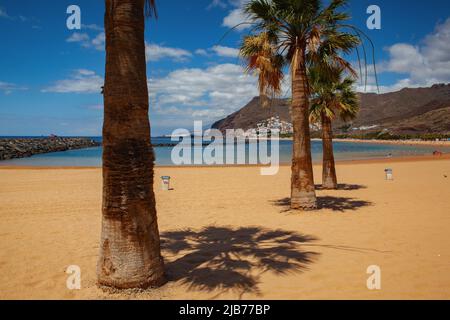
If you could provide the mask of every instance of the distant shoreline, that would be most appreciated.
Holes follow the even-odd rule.
[[[437,161],[450,160],[450,154],[443,154],[442,156],[422,155],[380,158],[362,159],[350,160],[352,159],[336,160],[336,165],[348,165],[371,164],[403,163],[430,161]],[[56,170],[101,170],[101,167],[95,166],[37,166],[15,165],[0,165],[0,170]],[[214,165],[210,166],[206,165],[196,165],[189,166],[183,165],[179,166],[171,165],[159,165],[155,164],[155,168],[166,169],[191,169],[193,170],[207,168],[260,168],[265,166],[263,165],[255,165],[251,164],[241,165]],[[280,163],[280,167],[290,167],[291,163]],[[320,161],[312,163],[315,167],[321,165]]]
[[[340,163],[353,163],[371,161],[395,161],[399,159],[423,158],[418,154],[422,154],[426,157],[430,156],[433,159],[438,159],[442,153],[442,157],[450,157],[450,141],[431,141],[409,140],[374,140],[352,139],[337,139],[333,140],[338,143],[336,146],[336,153],[339,154],[339,150],[353,150],[357,155],[343,156],[341,160],[338,155],[335,160]],[[47,164],[45,160],[34,164],[32,160],[19,163],[0,161],[0,168],[11,167],[59,167],[70,168],[74,166],[81,168],[97,168],[101,167],[101,151],[96,151],[89,155],[88,159],[92,158],[93,160],[79,163],[78,157],[74,157],[75,160],[49,161]],[[44,148],[39,144],[36,149],[30,151],[30,153],[41,154],[75,149],[86,150],[90,149],[73,146],[60,148],[61,147],[58,143],[56,150],[52,150],[47,146]],[[166,144],[163,142],[154,146],[156,153],[160,155],[161,159],[170,159],[170,149],[156,147],[175,147],[176,144]],[[283,151],[280,156],[280,166],[290,165],[291,157],[285,155],[291,149],[284,146]],[[364,150],[368,148],[370,149],[370,145],[385,145],[377,154],[371,154],[365,155]],[[402,154],[402,152],[396,152],[395,146],[404,146],[409,148],[414,151],[409,154]],[[157,167],[176,167],[169,161],[161,161],[156,164]],[[314,145],[321,144],[321,139],[312,139]],[[289,138],[279,138],[282,147],[281,141],[293,141]],[[0,160],[5,148],[0,145]],[[319,163],[322,159],[316,155],[314,162]],[[350,145],[355,143],[356,152]],[[14,159],[19,159],[22,154],[18,154]],[[245,143],[256,142],[251,139]],[[199,168],[203,166],[185,166]],[[29,157],[27,153],[23,158]],[[243,165],[247,167],[251,167],[251,165]],[[345,146],[347,142],[349,147]],[[422,152],[413,150],[421,150]]]
[[[387,140],[365,139],[352,139],[348,138],[344,139],[338,138],[333,139],[334,142],[355,143],[383,144],[396,145],[407,145],[411,146],[418,145],[433,146],[450,147],[450,140],[446,141],[419,140]],[[279,141],[293,141],[293,138],[280,138]],[[310,141],[321,141],[323,140],[318,138],[314,138]]]

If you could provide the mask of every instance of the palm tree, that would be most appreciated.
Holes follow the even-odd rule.
[[[325,189],[337,189],[338,186],[333,148],[333,137],[332,122],[338,115],[342,120],[347,121],[356,117],[359,111],[359,105],[356,92],[354,90],[355,80],[350,77],[344,77],[344,73],[342,69],[336,67],[330,74],[325,74],[316,69],[312,68],[308,70],[308,75],[311,91],[311,97],[310,118],[311,122],[320,123],[322,128],[323,160],[322,187]]]
[[[100,253],[97,270],[99,285],[122,289],[158,286],[164,284],[164,269],[161,254],[153,187],[154,173],[154,156],[150,138],[150,126],[148,114],[149,107],[146,68],[144,35],[145,13],[147,7],[147,14],[156,14],[154,1],[136,0],[106,0],[105,26],[106,40],[106,64],[104,94],[103,159],[103,208]]]
[[[344,22],[349,19],[348,15],[339,11],[347,0],[332,0],[328,7],[322,7],[320,0],[250,0],[245,7],[245,11],[253,25],[253,30],[258,33],[267,33],[267,37],[275,46],[275,50],[278,54],[283,56],[284,62],[290,66],[292,86],[292,103],[291,112],[294,131],[293,138],[293,151],[291,185],[291,209],[314,210],[317,206],[312,164],[311,151],[309,112],[309,88],[307,74],[307,64],[324,58],[324,54],[316,54],[320,48],[325,51],[335,52],[340,50],[346,53],[356,46],[354,35],[341,31],[345,27]],[[331,62],[344,68],[348,68],[350,64],[343,59],[336,55],[331,55]],[[327,39],[329,45],[323,46],[323,39]]]
[[[281,84],[284,77],[283,70],[283,57],[276,52],[274,48],[274,44],[270,41],[268,33],[264,32],[256,35],[249,35],[245,37],[241,45],[240,52],[240,56],[245,59],[246,69],[246,73],[254,72],[258,74],[258,81],[259,93],[262,106],[265,107],[268,105],[269,97],[273,98],[281,93]]]

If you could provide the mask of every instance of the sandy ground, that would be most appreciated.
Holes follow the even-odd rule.
[[[95,275],[101,216],[101,169],[0,169],[0,299],[239,299],[450,299],[450,162],[449,158],[438,160],[351,163],[338,164],[338,172],[342,185],[339,191],[318,191],[321,211],[305,213],[288,211],[290,169],[283,166],[278,176],[260,176],[258,168],[157,168],[157,176],[169,175],[173,178],[172,191],[161,192],[159,181],[155,185],[157,196],[159,221],[169,282],[163,288],[141,292],[106,293],[96,287]],[[66,288],[66,267],[77,264],[81,269],[82,289],[71,291]],[[367,290],[367,268],[372,265],[381,267],[381,290]],[[387,166],[394,169],[395,181],[384,181],[384,170]],[[315,168],[316,177],[320,178],[320,166]]]
[[[414,146],[419,145],[428,146],[445,147],[449,147],[450,145],[450,140],[440,140],[436,141],[428,140],[378,140],[372,139],[374,140],[352,139],[332,139],[336,142],[344,142],[353,143],[357,142],[361,143],[380,144],[404,145]]]

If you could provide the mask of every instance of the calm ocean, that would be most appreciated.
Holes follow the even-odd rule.
[[[414,156],[421,155],[431,155],[433,151],[438,150],[446,153],[450,152],[450,147],[422,146],[393,145],[387,144],[353,143],[341,142],[334,142],[336,160],[359,160],[392,157]],[[0,166],[44,166],[91,167],[100,167],[102,162],[102,147],[79,150],[75,150],[38,155],[28,158],[0,161]],[[173,166],[171,159],[171,152],[174,147],[155,147],[156,160],[156,164],[162,166]],[[280,163],[290,163],[292,151],[292,141],[280,141]],[[313,162],[320,162],[322,157],[322,146],[320,141],[313,141],[312,146]],[[153,144],[164,144],[171,143],[170,138],[152,138]],[[92,138],[101,142],[101,137],[94,137]],[[246,145],[246,152],[248,155],[248,145]]]

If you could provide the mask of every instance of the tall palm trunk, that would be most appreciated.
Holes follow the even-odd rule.
[[[298,209],[311,210],[317,208],[317,201],[315,191],[312,162],[311,153],[311,146],[309,122],[309,112],[308,93],[304,50],[297,50],[294,59],[295,63],[292,74],[292,120],[294,132],[293,139],[292,179],[291,182],[291,209]]]
[[[134,288],[144,288],[161,285],[164,281],[163,262],[160,252],[160,244],[153,188],[153,174],[154,157],[150,139],[150,127],[148,115],[148,94],[146,72],[144,33],[144,0],[106,0],[105,28],[106,38],[106,64],[104,93],[103,162],[103,214],[100,253],[97,270],[99,284],[121,289]]]
[[[323,163],[322,186],[325,189],[337,189],[338,186],[336,173],[333,146],[333,138],[332,123],[330,119],[323,111],[321,116],[322,128],[322,132],[323,154]]]

